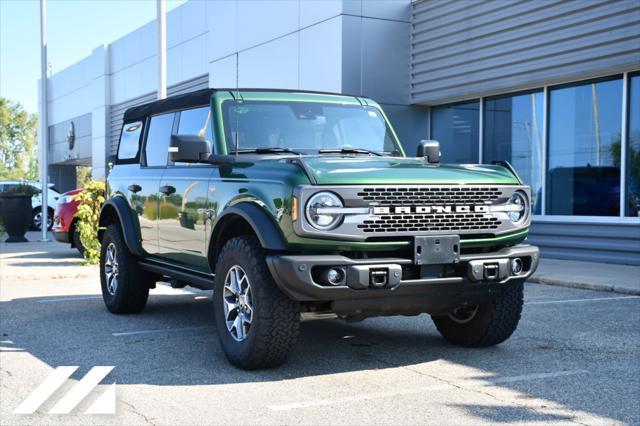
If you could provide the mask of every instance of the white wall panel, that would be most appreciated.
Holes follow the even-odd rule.
[[[207,28],[206,1],[189,1],[174,10],[181,12],[180,23],[179,23],[182,30],[182,42],[186,41],[203,34],[207,33]]]
[[[72,66],[60,71],[49,78],[48,91],[49,100],[53,100],[69,93],[77,90],[90,84],[94,74],[97,75],[100,73],[100,69],[95,66],[90,55]]]
[[[183,33],[183,29],[181,25],[182,21],[181,17],[182,13],[182,8],[178,7],[169,11],[166,15],[167,35],[166,33],[167,41],[167,48],[175,47],[180,44],[183,40],[182,33]],[[155,19],[153,22],[154,30],[156,37],[154,37],[154,40],[157,44],[157,30],[156,23]]]
[[[410,24],[402,22],[363,18],[362,23],[362,95],[369,96],[383,103],[407,104],[409,100],[409,48]]]
[[[372,17],[381,19],[398,20],[409,22],[411,18],[411,0],[376,0],[372,1],[362,1],[362,16],[367,17]]]
[[[362,16],[362,6],[363,0],[343,0],[342,13],[344,14]],[[370,0],[365,0],[368,1]]]
[[[303,28],[340,15],[343,11],[343,0],[304,0],[300,2],[300,27]]]
[[[134,32],[138,35],[135,39],[136,49],[137,49],[131,63],[136,63],[157,55],[157,28],[155,20],[146,24]]]
[[[176,84],[182,80],[182,49],[180,45],[167,49],[167,85]]]
[[[210,63],[208,68],[209,74],[209,87],[214,88],[230,88],[236,86],[236,55],[233,55]]]
[[[295,31],[299,28],[299,2],[287,0],[244,0],[238,2],[238,46],[240,51],[253,47],[257,45]]]
[[[206,2],[207,32],[207,58],[209,62],[212,62],[236,52],[237,50],[237,33],[236,22],[237,2],[230,0],[222,0]]]
[[[258,46],[240,53],[239,60],[239,73],[240,87],[254,87],[277,88],[295,89],[299,87],[298,74],[298,32]]]
[[[182,69],[181,74],[181,81],[205,74],[207,69],[206,52],[206,36],[203,34],[186,41],[181,45],[182,57],[180,64]]]
[[[342,88],[342,21],[340,17],[335,17],[329,20],[300,31],[300,54],[299,58],[300,64],[299,68],[300,76],[299,89],[310,90],[340,92]]]

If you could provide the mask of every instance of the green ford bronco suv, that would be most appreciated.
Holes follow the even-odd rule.
[[[505,341],[517,327],[523,304],[523,282],[535,271],[539,258],[538,248],[523,244],[530,224],[530,192],[508,163],[485,165],[440,164],[440,150],[436,141],[420,141],[416,157],[407,157],[380,105],[368,98],[309,92],[247,89],[207,89],[127,109],[118,149],[108,180],[108,196],[101,212],[99,237],[101,244],[100,270],[103,299],[112,313],[141,312],[156,281],[168,281],[175,287],[213,288],[213,307],[217,331],[225,354],[234,365],[248,369],[272,367],[283,363],[295,340],[301,319],[335,317],[355,321],[372,316],[430,314],[439,332],[451,343],[472,347],[493,345]]]

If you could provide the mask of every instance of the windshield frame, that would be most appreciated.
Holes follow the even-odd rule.
[[[249,96],[244,96],[239,99],[229,98],[222,100],[218,105],[218,115],[220,122],[220,132],[224,138],[221,147],[227,155],[235,155],[235,149],[233,136],[231,133],[232,127],[226,125],[230,119],[229,114],[230,106],[234,104],[289,104],[293,102],[320,104],[334,106],[373,108],[379,113],[385,127],[385,131],[387,136],[394,147],[396,151],[375,151],[377,155],[400,157],[406,157],[404,150],[395,132],[382,108],[376,103],[367,102],[358,98],[359,104],[348,102],[336,102],[335,100],[311,99],[302,98],[298,99],[291,97],[284,99],[279,99],[275,97],[271,99],[267,98],[254,99]],[[299,151],[303,151],[300,155],[337,155],[332,153],[319,153],[322,148],[310,149],[301,149],[297,147],[285,147],[292,150]],[[242,141],[241,139],[238,148],[240,153],[243,150]],[[244,147],[245,150],[254,149],[257,147]],[[354,149],[367,149],[361,147],[353,146]],[[351,154],[337,154],[340,155],[363,155],[350,153]],[[336,150],[349,147],[335,147]],[[256,148],[269,148],[266,146]]]

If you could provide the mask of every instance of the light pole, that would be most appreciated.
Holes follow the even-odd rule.
[[[48,107],[47,84],[47,54],[46,19],[46,0],[40,0],[40,24],[41,46],[41,80],[40,89],[41,93],[40,97],[41,101],[40,122],[40,180],[42,192],[41,193],[41,224],[42,236],[41,241],[48,242],[48,218],[49,214],[48,209],[48,119],[47,115]]]
[[[166,4],[165,0],[157,0],[157,25],[158,47],[158,78],[157,99],[165,99],[167,95],[166,80],[167,82],[166,65]]]

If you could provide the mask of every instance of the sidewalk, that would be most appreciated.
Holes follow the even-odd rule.
[[[636,266],[608,264],[604,263],[587,262],[542,258],[536,272],[529,281],[544,284],[612,292],[635,295],[640,295],[640,267]]]
[[[70,245],[57,242],[49,232],[50,242],[40,242],[41,232],[27,232],[26,237],[29,241],[25,243],[5,243],[6,236],[0,241],[0,280],[11,279],[47,280],[98,277],[97,266],[83,266],[81,256],[76,249],[72,249]]]

